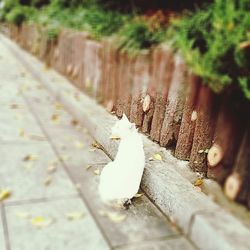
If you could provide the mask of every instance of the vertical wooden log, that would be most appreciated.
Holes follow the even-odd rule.
[[[154,112],[151,127],[150,135],[151,139],[159,143],[160,139],[162,125],[164,118],[168,93],[170,83],[172,78],[174,66],[174,62],[173,55],[172,51],[168,48],[167,48],[162,51],[160,59],[160,64],[158,69],[159,71],[158,72],[159,76],[157,84],[156,96],[154,108]]]
[[[109,97],[107,101],[106,106],[107,110],[111,112],[116,110],[116,105],[118,96],[119,88],[118,76],[119,54],[117,50],[111,42],[110,47],[110,52],[109,50],[110,56],[110,71],[109,84],[110,88],[109,89],[110,93],[108,95]]]
[[[84,64],[84,78],[85,76],[84,83],[84,91],[93,97],[96,98],[97,92],[98,87],[99,89],[100,84],[102,71],[101,66],[102,68],[101,55],[102,45],[95,41],[90,40],[86,40],[85,43]]]
[[[126,87],[125,85],[129,83],[126,82],[127,78],[126,66],[125,64],[126,62],[125,57],[126,59],[126,54],[122,52],[119,52],[118,55],[118,70],[117,74],[118,82],[119,85],[117,99],[116,110],[116,114],[118,117],[122,117],[123,113],[123,104],[124,94]]]
[[[65,32],[66,31],[62,30],[59,35],[58,38],[58,47],[57,45],[58,52],[56,52],[58,55],[57,68],[58,72],[63,73],[64,71],[64,66],[63,62],[64,58],[64,40]],[[56,54],[55,56],[57,56]]]
[[[195,76],[193,73],[189,72],[188,79],[187,91],[182,120],[175,151],[175,157],[182,160],[189,160],[193,142],[193,139],[195,127],[197,116],[197,112],[196,108],[197,104],[197,100],[200,86],[200,81],[199,77]]]
[[[111,69],[110,49],[110,42],[108,39],[104,39],[102,45],[103,43],[103,54],[102,58],[103,62],[102,67],[103,67],[102,72],[103,70],[102,83],[102,104],[105,106],[108,101],[109,97],[109,91],[110,85],[109,87],[110,80],[109,82]]]
[[[224,186],[224,190],[227,197],[232,200],[236,200],[243,203],[247,203],[248,202],[248,198],[250,194],[250,170],[249,166],[250,158],[250,129],[249,122],[248,120],[248,125],[243,138],[237,157],[236,162],[234,166],[232,174],[227,178]],[[247,113],[248,115],[249,117],[249,113]]]
[[[141,127],[143,122],[143,100],[146,94],[146,90],[149,84],[149,57],[148,53],[144,53],[146,54],[140,54],[136,57],[135,62],[134,75],[133,79],[132,94],[131,104],[130,119],[131,122],[134,122],[137,127]]]
[[[73,72],[73,79],[76,85],[79,89],[83,90],[84,74],[84,66],[85,48],[85,44],[88,37],[88,34],[81,32],[80,34],[79,32],[75,41],[74,50],[74,54],[75,66]]]
[[[169,89],[168,97],[164,119],[161,131],[160,145],[166,147],[170,146],[175,145],[177,141],[180,128],[183,111],[185,100],[186,89],[187,85],[186,80],[187,82],[187,72],[186,67],[184,61],[179,55],[175,55],[175,68],[173,74],[172,80]]]
[[[150,55],[150,59],[151,63],[149,67],[150,80],[149,87],[148,87],[146,95],[143,101],[143,108],[144,116],[142,128],[142,132],[145,133],[150,133],[151,126],[154,112],[155,102],[156,96],[156,92],[158,81],[159,72],[158,72],[161,61],[161,54],[163,53],[161,48],[158,47],[153,50]]]
[[[245,126],[244,115],[242,117],[241,113],[244,112],[244,108],[241,104],[243,103],[237,98],[236,100],[230,93],[225,95],[221,104],[215,129],[212,147],[209,149],[207,157],[208,163],[208,171],[207,176],[221,183],[223,182],[227,176],[231,171],[237,152],[239,148]]]
[[[120,59],[119,61],[120,63],[118,77],[119,84],[119,88],[116,113],[118,117],[120,117],[125,113],[127,117],[130,117],[131,98],[132,94],[132,81],[134,58],[132,58],[126,53],[120,52],[119,55]]]
[[[68,31],[67,36],[64,38],[66,39],[65,44],[65,62],[64,60],[65,66],[65,70],[64,74],[70,81],[71,79],[71,78],[73,70],[73,47],[72,45],[74,34],[72,31]]]
[[[211,147],[212,143],[213,136],[216,118],[217,112],[216,107],[217,105],[215,95],[206,85],[202,85],[200,89],[198,103],[197,117],[194,135],[193,143],[191,152],[189,166],[195,171],[202,173],[206,176],[207,170],[207,162],[206,160],[207,156],[206,151]]]

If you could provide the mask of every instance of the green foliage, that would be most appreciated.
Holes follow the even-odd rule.
[[[141,0],[133,0],[128,3],[121,0],[32,0],[5,0],[4,6],[0,11],[0,21],[6,20],[20,25],[25,20],[33,21],[47,27],[47,34],[49,39],[56,39],[62,27],[88,31],[96,40],[106,36],[116,35],[116,45],[121,49],[134,54],[163,42],[167,42],[174,48],[180,50],[186,61],[197,75],[201,76],[209,87],[216,92],[220,92],[229,86],[238,88],[250,100],[250,0],[193,0],[189,2],[182,3],[182,7],[192,9],[195,4],[204,7],[193,12],[182,13],[182,17],[172,21],[170,27],[167,27],[169,17],[159,13],[152,18],[151,14],[143,16],[135,17],[135,12],[163,4],[166,8],[175,9],[176,5],[174,1],[164,2],[160,1],[148,2]],[[143,3],[144,8],[136,8]],[[213,2],[209,5],[204,6],[204,3]],[[131,14],[123,14],[129,10]],[[167,24],[163,19],[166,18]]]
[[[52,22],[54,23],[50,23],[47,27],[47,36],[49,40],[53,40],[57,39],[58,36],[60,32],[61,28],[60,24],[56,22]]]
[[[200,10],[193,14],[189,14],[187,17],[174,21],[172,26],[168,32],[168,36],[175,48],[180,49],[187,62],[192,68],[195,73],[201,76],[210,87],[216,92],[220,92],[230,85],[235,85],[242,90],[246,97],[250,99],[250,61],[249,46],[243,49],[241,44],[250,40],[250,14],[249,10],[250,0],[215,0],[215,2],[205,10]]]
[[[127,19],[127,16],[119,14],[118,12],[112,11],[105,11],[97,7],[92,7],[86,11],[84,17],[83,15],[83,19],[85,23],[85,27],[95,38],[99,38],[105,36],[109,36],[113,34],[118,31]]]
[[[30,10],[30,9],[23,6],[17,6],[12,9],[11,10],[6,16],[6,20],[11,23],[13,23],[19,26],[20,25],[27,19],[28,14]]]
[[[138,20],[130,20],[132,21],[126,23],[121,29],[118,34],[118,46],[120,49],[128,51],[133,54],[139,52],[140,50],[147,49],[156,44],[158,44],[163,41],[164,37],[165,37],[164,32],[162,29],[152,30],[149,25],[145,20],[141,19],[136,19]]]

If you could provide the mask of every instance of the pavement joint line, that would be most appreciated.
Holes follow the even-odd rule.
[[[43,203],[47,203],[51,202],[56,201],[67,199],[72,199],[79,198],[79,194],[77,192],[75,195],[61,196],[50,197],[40,198],[36,198],[24,200],[12,201],[5,201],[4,203],[6,207],[14,206],[18,206],[28,204]]]
[[[4,142],[0,142],[0,145],[13,145],[11,144],[16,145],[25,145],[23,146],[28,145],[34,145],[44,143],[48,143],[47,139],[46,141],[32,142],[27,141],[27,142],[16,141]]]
[[[10,244],[9,233],[8,228],[8,224],[5,211],[5,206],[4,204],[0,204],[1,208],[1,212],[2,222],[4,234],[5,246],[6,250],[11,250]]]
[[[40,127],[42,131],[48,139],[49,142],[52,148],[52,149],[58,158],[62,165],[69,178],[74,185],[74,182],[75,184],[74,179],[71,174],[67,167],[66,168],[67,164],[61,159],[61,156],[56,147],[51,139],[50,135],[47,132],[36,113],[34,111],[29,102],[28,97],[27,97],[22,93],[24,100],[29,108],[30,111],[34,117]],[[94,214],[91,209],[87,201],[87,200],[81,191],[79,189],[78,194],[81,198],[88,211],[92,217],[100,231],[103,237],[110,249],[112,249],[112,245],[104,230]],[[34,79],[37,81],[35,77]]]

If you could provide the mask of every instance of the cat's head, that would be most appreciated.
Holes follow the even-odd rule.
[[[130,134],[131,132],[136,131],[136,129],[135,124],[130,122],[125,114],[123,114],[122,118],[115,123],[111,130],[112,134],[112,137],[118,137],[123,138]]]

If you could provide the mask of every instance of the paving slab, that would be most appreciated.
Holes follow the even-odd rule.
[[[0,143],[3,142],[13,141],[26,142],[32,140],[29,136],[36,135],[41,137],[44,136],[44,135],[33,116],[30,113],[25,106],[21,106],[22,108],[15,109],[11,109],[11,104],[8,106],[1,106],[0,119]]]
[[[0,157],[1,161],[0,178],[1,187],[9,188],[11,190],[12,194],[8,201],[21,201],[33,199],[41,199],[55,197],[75,195],[77,193],[73,184],[67,176],[65,172],[49,144],[42,142],[44,143],[22,144],[15,144],[17,145],[8,144],[0,145]],[[54,173],[51,174],[47,171],[50,164],[55,161],[57,169]],[[37,155],[38,159],[29,159],[29,157],[36,158]],[[45,184],[46,180],[50,183]]]
[[[160,239],[156,241],[148,241],[141,243],[130,245],[128,245],[116,248],[118,250],[118,249],[121,250],[192,250],[197,249],[185,238],[180,236],[180,237],[171,238],[165,239]]]
[[[92,250],[103,250],[110,249],[95,222],[84,205],[80,198],[74,198],[70,199],[66,199],[54,201],[13,206],[6,206],[6,214],[8,223],[8,227],[11,250],[71,250],[81,250],[85,249]],[[30,222],[30,221],[38,216],[42,216],[47,221],[53,220],[50,225],[41,228],[38,228]],[[66,216],[73,213],[79,215],[83,214],[82,218],[70,220]],[[19,216],[25,214],[28,218]]]

